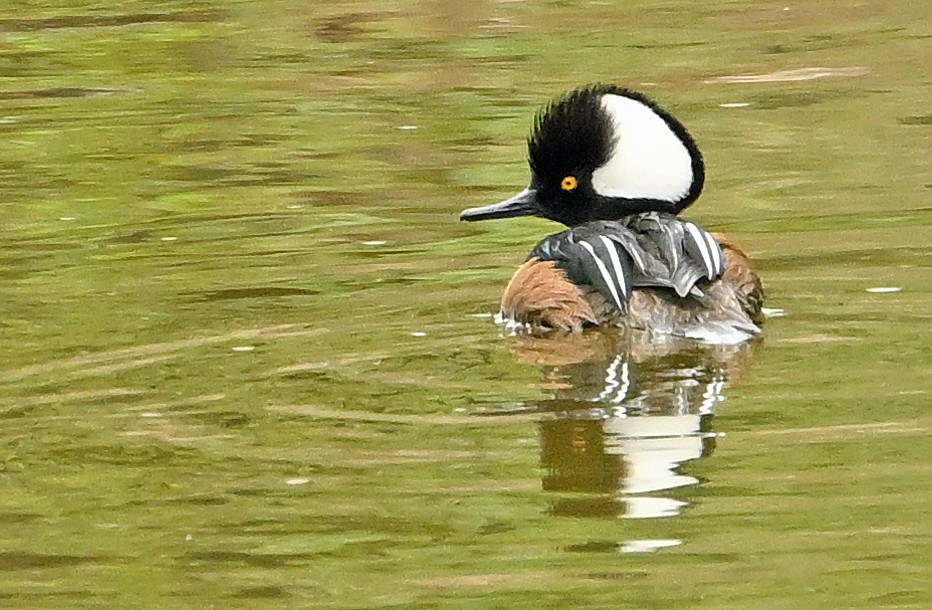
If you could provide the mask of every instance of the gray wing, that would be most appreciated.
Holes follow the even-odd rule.
[[[668,214],[648,213],[630,217],[617,222],[606,223],[601,229],[629,253],[635,264],[635,285],[640,287],[653,286],[673,288],[681,298],[697,290],[696,284],[700,279],[715,280],[724,273],[724,256],[721,248],[709,232],[693,223]]]
[[[680,297],[702,294],[696,283],[702,279],[715,280],[724,272],[724,258],[721,248],[708,232],[695,224],[671,215],[652,212],[628,217],[619,221],[597,221],[578,226],[548,237],[539,243],[528,257],[554,261],[564,270],[571,281],[578,285],[591,285],[622,312],[626,312],[628,299],[635,288],[660,287],[673,289]]]
[[[596,231],[586,231],[574,228],[546,238],[536,246],[529,257],[555,261],[567,274],[569,280],[578,285],[590,285],[595,288],[622,313],[626,312],[629,298],[634,287],[635,270],[629,253],[607,235]]]

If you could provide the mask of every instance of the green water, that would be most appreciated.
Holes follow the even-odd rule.
[[[842,8],[822,2],[358,2],[82,2],[6,0],[0,22],[0,604],[13,608],[145,607],[472,608],[656,607],[739,608],[932,607],[930,348],[930,194],[932,9],[923,2],[862,2]],[[540,219],[459,224],[459,210],[503,199],[525,185],[524,136],[537,106],[559,91],[598,79],[646,91],[678,115],[698,139],[708,162],[707,190],[686,216],[732,236],[753,256],[765,281],[769,307],[786,312],[767,321],[763,342],[737,350],[667,350],[597,334],[558,344],[503,337],[488,318],[508,277],[540,237],[558,228]],[[635,428],[670,424],[656,435]]]

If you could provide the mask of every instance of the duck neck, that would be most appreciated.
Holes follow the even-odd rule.
[[[624,199],[600,197],[593,203],[590,220],[615,220],[629,216],[649,212],[658,212],[676,215],[686,207],[680,204],[656,199]]]

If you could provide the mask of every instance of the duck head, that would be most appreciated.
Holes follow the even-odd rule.
[[[701,154],[685,127],[674,117],[641,93],[615,86],[598,84],[579,88],[553,101],[538,112],[528,139],[528,159],[531,175],[529,187],[502,203],[464,210],[459,219],[468,221],[525,216],[536,216],[550,219],[571,227],[594,220],[614,220],[642,212],[657,211],[677,214],[698,198],[704,182],[704,166]]]

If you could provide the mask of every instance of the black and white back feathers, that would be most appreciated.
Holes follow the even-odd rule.
[[[628,301],[634,289],[650,287],[673,289],[680,298],[703,295],[697,284],[702,278],[713,282],[725,272],[723,250],[709,233],[697,225],[668,214],[653,212],[626,217],[617,221],[597,221],[578,226],[547,237],[534,248],[528,258],[554,261],[574,284],[593,286],[622,313],[626,313]]]

